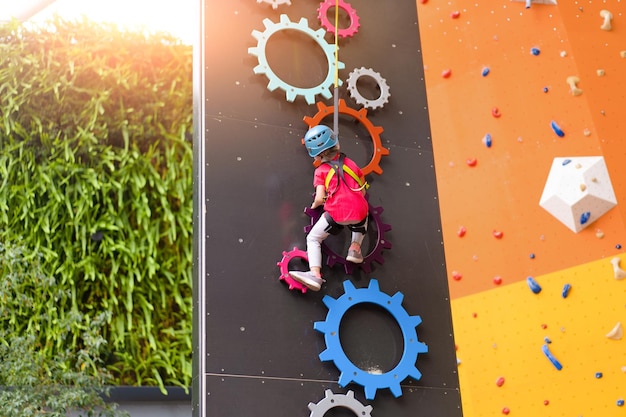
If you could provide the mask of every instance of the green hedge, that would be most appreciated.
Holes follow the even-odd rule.
[[[51,357],[65,350],[80,350],[84,343],[79,327],[67,337],[66,318],[75,315],[108,318],[102,334],[108,342],[103,359],[118,385],[190,386],[192,373],[191,314],[192,224],[192,50],[167,34],[142,34],[84,20],[71,22],[56,19],[40,26],[30,28],[15,22],[0,26],[0,243],[18,242],[32,259],[40,259],[42,271],[56,281],[51,291],[69,293],[53,305],[41,303],[50,319],[45,323],[35,323],[20,314],[20,306],[1,306],[14,312],[0,317],[0,321],[11,319],[21,333],[37,335],[43,355]]]

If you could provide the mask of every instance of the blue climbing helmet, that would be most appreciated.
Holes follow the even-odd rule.
[[[337,138],[329,127],[322,125],[318,125],[309,129],[305,135],[304,140],[304,144],[310,156],[315,157],[324,151],[333,147],[338,144]]]

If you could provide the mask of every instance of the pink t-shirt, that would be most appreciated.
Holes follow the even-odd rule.
[[[326,201],[324,205],[324,209],[336,222],[341,223],[352,222],[356,223],[366,218],[368,214],[368,204],[361,190],[357,190],[361,187],[350,175],[344,172],[345,183],[339,179],[337,173],[335,173],[329,183]],[[323,163],[315,170],[314,177],[314,187],[325,184],[328,173],[332,167],[327,163]],[[347,166],[365,183],[364,176],[356,163],[345,156],[343,164]],[[337,160],[339,156],[334,159]]]

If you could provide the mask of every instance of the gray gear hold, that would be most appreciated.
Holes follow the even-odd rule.
[[[385,79],[377,72],[370,68],[361,67],[353,70],[349,75],[347,82],[347,88],[351,97],[354,99],[356,103],[366,108],[371,109],[381,108],[388,102],[390,95],[390,89]],[[358,91],[357,84],[358,79],[365,76],[374,79],[377,84],[381,94],[376,99],[372,100],[367,99]]]
[[[364,417],[371,417],[371,412],[373,407],[369,405],[365,406],[354,398],[354,392],[350,390],[345,394],[335,394],[328,388],[325,392],[325,397],[317,403],[309,403],[307,407],[311,410],[310,417],[323,417],[331,409],[337,407],[343,407],[353,412],[355,416]]]

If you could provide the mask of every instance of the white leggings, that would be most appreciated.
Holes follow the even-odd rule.
[[[326,218],[326,214],[322,214],[319,219],[312,228],[308,234],[306,239],[307,243],[307,252],[309,267],[317,267],[321,268],[322,262],[321,243],[330,235],[329,231],[333,228]],[[363,233],[352,231],[351,236],[351,242],[355,242],[361,245],[366,235]],[[336,223],[345,226],[359,223],[359,221],[355,222],[352,221],[348,222],[338,222]],[[367,227],[367,220],[364,226]]]

